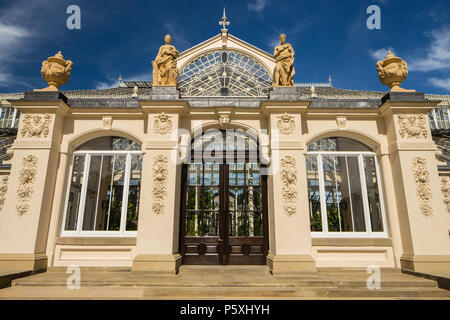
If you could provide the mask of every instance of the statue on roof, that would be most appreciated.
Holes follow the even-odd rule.
[[[274,52],[274,57],[276,61],[276,65],[274,70],[273,81],[273,86],[287,86],[291,87],[294,86],[293,78],[295,74],[294,63],[294,55],[295,53],[292,47],[289,43],[285,43],[286,39],[286,35],[281,33],[280,38],[280,45],[276,46]]]
[[[41,71],[42,76],[48,84],[48,87],[43,89],[36,89],[33,91],[58,91],[59,86],[63,85],[68,83],[72,70],[73,62],[69,60],[65,60],[60,50],[57,54],[43,61]]]
[[[156,59],[152,62],[153,70],[153,86],[176,86],[176,80],[178,76],[178,72],[177,67],[176,60],[179,55],[179,53],[174,46],[170,44],[172,39],[168,33],[164,38],[165,44],[161,46],[157,55]]]
[[[390,91],[403,92],[415,92],[415,90],[409,90],[401,88],[400,85],[407,77],[408,73],[407,62],[396,56],[389,50],[385,59],[377,62],[376,64],[380,82],[384,85],[390,86]]]

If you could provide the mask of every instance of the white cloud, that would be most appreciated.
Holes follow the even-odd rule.
[[[408,62],[408,67],[409,71],[430,71],[448,69],[450,68],[450,27],[437,30],[431,32],[432,41],[428,47],[424,51],[426,56],[413,58]]]
[[[385,59],[387,54],[388,54],[388,51],[390,51],[395,55],[396,55],[393,48],[381,48],[377,50],[369,50],[369,52],[373,59],[377,60],[383,60]]]
[[[0,22],[0,85],[8,85],[16,81],[14,76],[8,72],[7,62],[15,58],[21,47],[21,41],[25,38],[31,36],[32,33],[24,28],[17,26],[10,25],[6,25]]]
[[[252,3],[249,3],[248,6],[248,10],[251,11],[260,12],[268,5],[269,1],[270,0],[256,0]]]
[[[428,79],[431,84],[437,87],[445,89],[449,91],[450,91],[450,78],[442,79],[434,78],[430,78]]]

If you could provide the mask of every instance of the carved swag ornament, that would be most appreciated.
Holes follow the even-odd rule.
[[[432,197],[430,184],[429,179],[429,173],[426,166],[426,159],[419,157],[413,157],[413,170],[416,186],[416,192],[420,205],[420,209],[421,213],[425,216],[430,216],[433,214],[432,210],[431,201],[431,197]]]
[[[441,177],[441,183],[440,183],[442,195],[443,195],[444,203],[446,207],[447,211],[447,213],[450,213],[450,192],[449,177],[447,176],[443,176],[445,177]]]
[[[29,207],[29,202],[31,199],[33,192],[33,185],[37,172],[37,166],[38,158],[34,156],[30,155],[23,158],[22,161],[22,167],[19,173],[19,186],[16,193],[17,199],[16,209],[19,215],[23,215],[28,211]]]
[[[49,133],[49,127],[53,117],[49,114],[30,114],[28,113],[23,116],[22,122],[23,122],[21,130],[21,136],[29,138],[46,138]]]
[[[296,203],[297,197],[297,172],[295,168],[295,159],[291,156],[284,156],[281,161],[281,169],[282,191],[283,203],[285,213],[290,216],[296,213],[297,209]]]
[[[8,188],[8,184],[9,176],[5,176],[0,179],[0,211],[1,211],[5,202],[6,198],[6,193]]]
[[[152,193],[153,195],[153,202],[152,209],[155,214],[158,215],[162,214],[164,211],[164,199],[167,195],[167,187],[168,165],[168,158],[163,155],[159,155],[155,157],[153,164],[153,176],[154,184]]]
[[[423,114],[398,114],[397,117],[397,122],[399,127],[398,130],[401,137],[404,138],[427,139],[428,135],[426,128],[426,122],[427,120]]]

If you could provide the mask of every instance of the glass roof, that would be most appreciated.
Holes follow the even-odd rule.
[[[264,97],[268,96],[270,87],[272,82],[271,76],[267,70],[257,60],[246,54],[240,52],[232,51],[219,50],[206,53],[195,58],[182,69],[177,81],[179,90],[182,97],[219,97],[224,96],[247,97]]]

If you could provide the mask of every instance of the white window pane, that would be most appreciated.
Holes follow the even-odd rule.
[[[372,232],[380,232],[384,231],[383,228],[382,213],[381,209],[379,189],[378,184],[378,180],[376,174],[375,161],[374,157],[364,157],[365,176],[368,197],[369,211],[371,222]]]
[[[85,157],[84,155],[80,156],[75,156],[73,163],[72,175],[70,181],[70,189],[68,198],[66,218],[65,227],[64,229],[68,231],[73,231],[77,229],[77,225],[78,217],[80,206],[81,194],[83,178],[84,171]]]
[[[308,193],[309,211],[310,219],[311,231],[322,231],[321,203],[320,202],[319,177],[318,167],[317,160],[317,156],[309,155],[306,158],[307,173]]]

